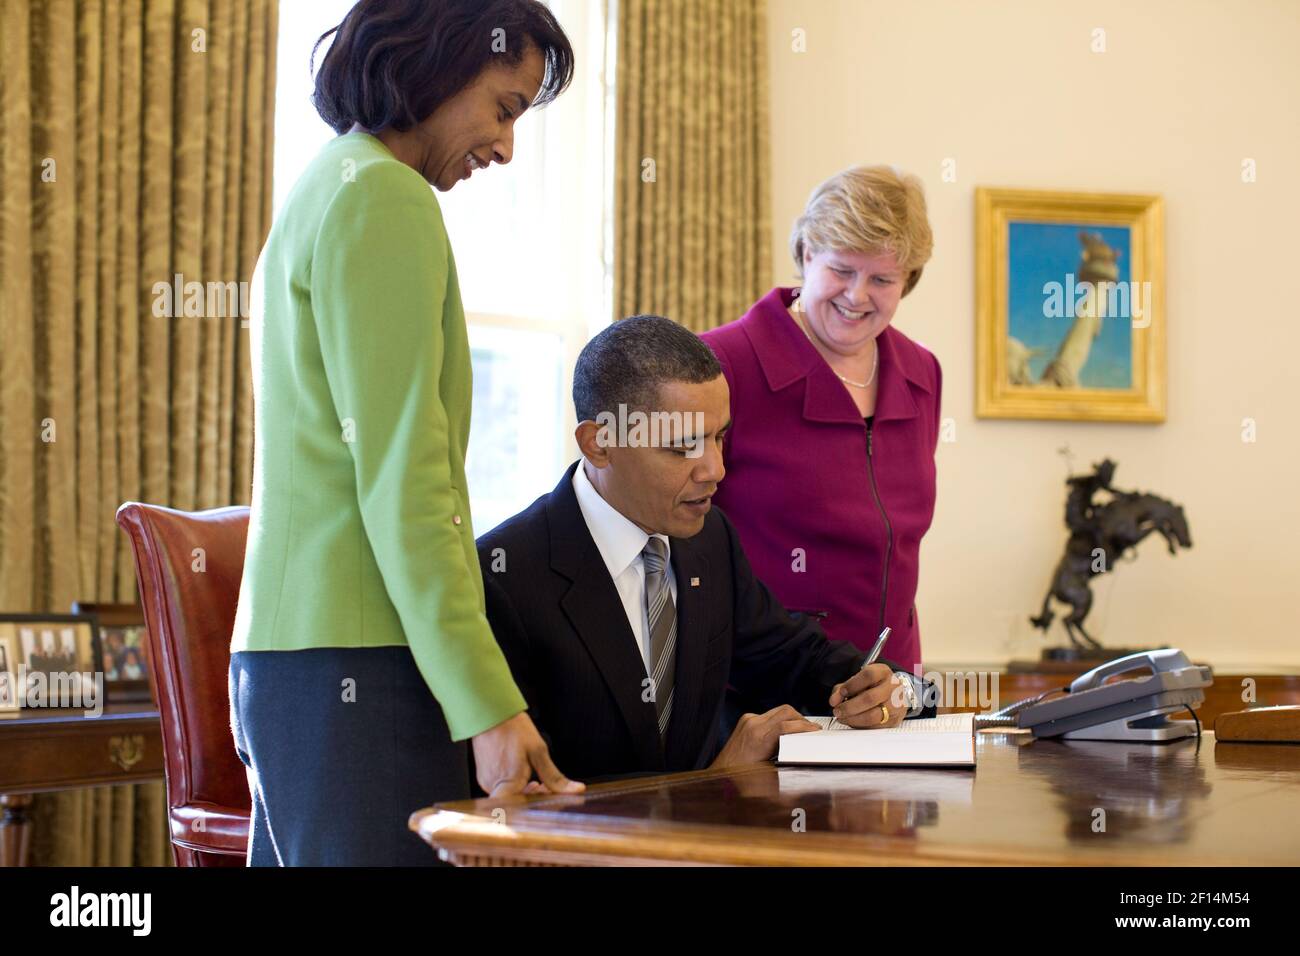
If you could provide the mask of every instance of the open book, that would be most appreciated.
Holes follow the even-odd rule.
[[[860,730],[849,727],[830,717],[807,717],[809,721],[822,725],[824,730],[782,735],[779,742],[778,763],[787,764],[930,766],[975,766],[974,713],[961,713],[929,718],[907,720],[893,728]]]

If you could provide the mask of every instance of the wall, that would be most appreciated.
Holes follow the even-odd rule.
[[[1171,497],[1186,508],[1195,547],[1172,558],[1155,537],[1142,544],[1140,559],[1095,582],[1090,628],[1105,644],[1173,644],[1221,669],[1257,672],[1300,666],[1296,480],[1299,464],[1293,364],[1300,336],[1289,295],[1300,206],[1300,2],[1217,3],[1176,0],[1133,2],[768,0],[772,78],[774,281],[794,285],[785,234],[814,184],[847,165],[888,162],[919,175],[925,183],[936,240],[934,257],[917,289],[900,305],[896,325],[937,353],[945,371],[943,414],[955,420],[956,441],[939,446],[939,501],[934,525],[923,545],[919,608],[927,664],[989,664],[1037,654],[1044,642],[1025,620],[1038,608],[1062,546],[1065,460],[1056,450],[1068,443],[1079,471],[1108,454],[1119,462],[1115,484]],[[1166,205],[1168,420],[1159,425],[983,420],[974,418],[974,190],[977,185],[1162,194]],[[1257,182],[1243,184],[1240,165],[1247,156],[1257,161]],[[1094,27],[1105,28],[1106,53],[1090,52]],[[940,181],[943,159],[956,159],[956,182]],[[1242,442],[1244,418],[1256,420],[1257,441]],[[805,30],[806,53],[791,50],[794,29]]]

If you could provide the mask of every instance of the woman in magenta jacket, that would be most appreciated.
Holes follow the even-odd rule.
[[[734,522],[754,571],[789,609],[816,615],[830,636],[869,649],[884,626],[893,628],[883,655],[915,671],[921,662],[920,633],[915,605],[920,541],[933,519],[936,482],[935,457],[940,423],[941,369],[934,355],[890,325],[901,299],[916,286],[933,247],[920,181],[883,166],[845,170],[815,188],[792,232],[791,249],[802,288],[773,288],[740,319],[702,335],[719,359],[730,388],[733,423],[725,453],[726,475],[713,499]]]

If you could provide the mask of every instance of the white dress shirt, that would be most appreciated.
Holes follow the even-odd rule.
[[[617,590],[632,632],[636,639],[641,658],[649,674],[650,633],[645,597],[645,572],[642,553],[650,536],[607,502],[594,487],[585,473],[585,460],[578,463],[572,483],[583,518]],[[675,608],[677,604],[677,586],[671,563],[671,545],[667,536],[656,534],[667,546],[665,573]]]
[[[645,574],[642,553],[650,536],[609,504],[592,485],[585,471],[585,461],[580,461],[572,482],[581,513],[617,590],[629,624],[637,642],[641,658],[648,674],[652,668],[648,659],[650,642],[648,616],[645,599]],[[908,717],[922,713],[924,683],[908,672],[896,671],[914,691]],[[677,585],[671,563],[671,544],[667,536],[655,535],[666,543],[666,574],[672,598],[677,608]]]

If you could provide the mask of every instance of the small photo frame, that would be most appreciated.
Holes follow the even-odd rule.
[[[0,716],[17,713],[20,708],[18,688],[17,647],[14,626],[10,623],[0,622]]]
[[[1,634],[12,635],[12,664],[19,706],[24,709],[65,708],[89,709],[103,704],[101,697],[102,681],[98,680],[100,652],[97,621],[93,616],[77,614],[0,614]]]
[[[98,669],[103,673],[106,696],[112,702],[143,702],[152,701],[147,652],[147,631],[140,605],[73,602],[72,613],[94,616],[98,623],[100,655]]]
[[[1163,422],[1166,414],[1166,372],[1164,296],[1163,203],[1159,196],[976,188],[977,383],[976,412],[980,418],[1042,419],[1129,422]]]

